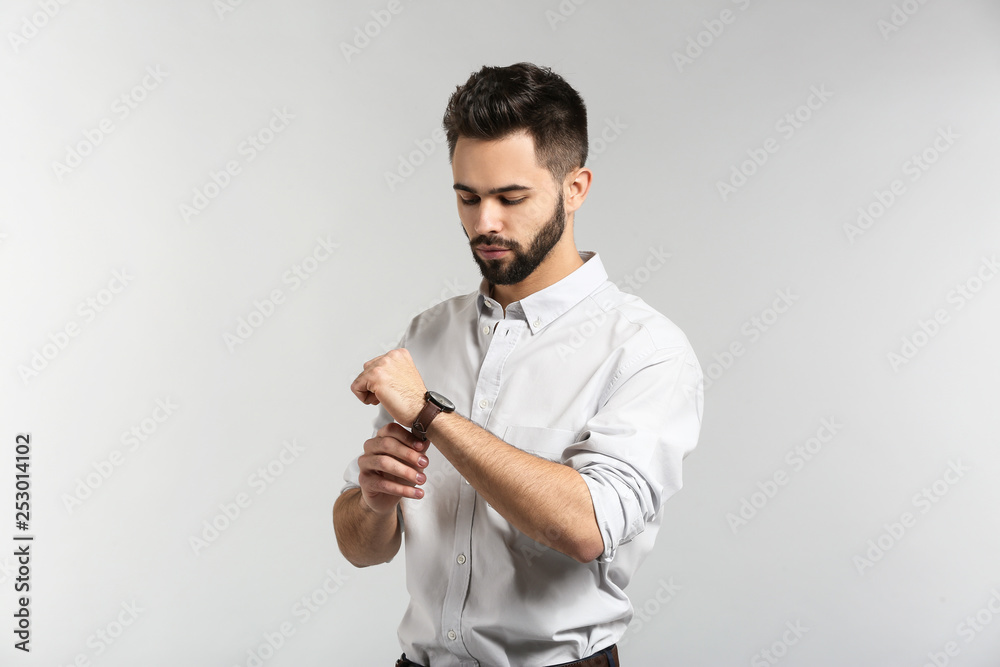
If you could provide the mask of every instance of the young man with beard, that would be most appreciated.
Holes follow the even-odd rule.
[[[444,116],[460,220],[483,279],[478,291],[437,305],[414,317],[396,349],[366,362],[350,389],[364,403],[380,405],[372,436],[345,472],[345,486],[334,507],[334,527],[341,552],[358,568],[392,560],[405,536],[408,607],[397,633],[404,653],[397,666],[619,665],[616,646],[634,611],[623,589],[653,545],[666,499],[681,487],[681,461],[696,445],[702,417],[702,372],[687,338],[669,319],[610,281],[597,252],[577,250],[573,236],[574,215],[586,199],[593,176],[587,167],[587,115],[581,96],[558,75],[526,62],[504,68],[484,67],[453,93]]]

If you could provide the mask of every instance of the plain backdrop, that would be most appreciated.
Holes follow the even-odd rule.
[[[574,226],[578,249],[599,251],[611,278],[675,321],[691,340],[708,379],[700,445],[685,461],[683,490],[668,500],[659,540],[628,590],[638,614],[620,646],[623,665],[995,665],[1000,657],[1000,553],[998,419],[1000,67],[1000,6],[987,0],[612,2],[605,0],[491,2],[192,0],[109,1],[10,0],[0,11],[0,215],[0,541],[2,665],[390,666],[400,653],[395,631],[406,604],[402,554],[388,565],[357,571],[337,551],[330,515],[346,467],[369,435],[376,408],[361,404],[348,389],[365,361],[391,349],[412,317],[436,302],[476,290],[480,277],[458,220],[446,147],[438,131],[448,95],[478,67],[528,61],[551,67],[579,90],[588,105],[594,184]],[[34,535],[30,574],[31,653],[14,650],[15,535]],[[15,437],[31,434],[30,523],[24,532],[15,526]]]

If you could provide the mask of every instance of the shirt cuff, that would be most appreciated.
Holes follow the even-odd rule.
[[[629,501],[629,497],[634,499],[634,492],[630,486],[610,475],[591,475],[584,469],[581,474],[590,491],[596,518],[605,549],[596,561],[609,564],[614,558],[618,546],[628,543],[645,529],[645,523],[638,501]],[[625,536],[619,541],[617,536]]]

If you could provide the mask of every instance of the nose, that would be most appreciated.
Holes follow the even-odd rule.
[[[502,214],[502,209],[500,204],[490,199],[481,200],[475,208],[475,232],[479,235],[487,236],[498,233],[503,229]]]

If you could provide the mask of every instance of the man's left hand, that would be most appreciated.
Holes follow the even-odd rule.
[[[364,371],[351,383],[351,390],[363,403],[377,405],[381,403],[393,418],[401,424],[408,426],[414,422],[424,406],[426,388],[409,352],[404,348],[397,348],[363,363]]]

